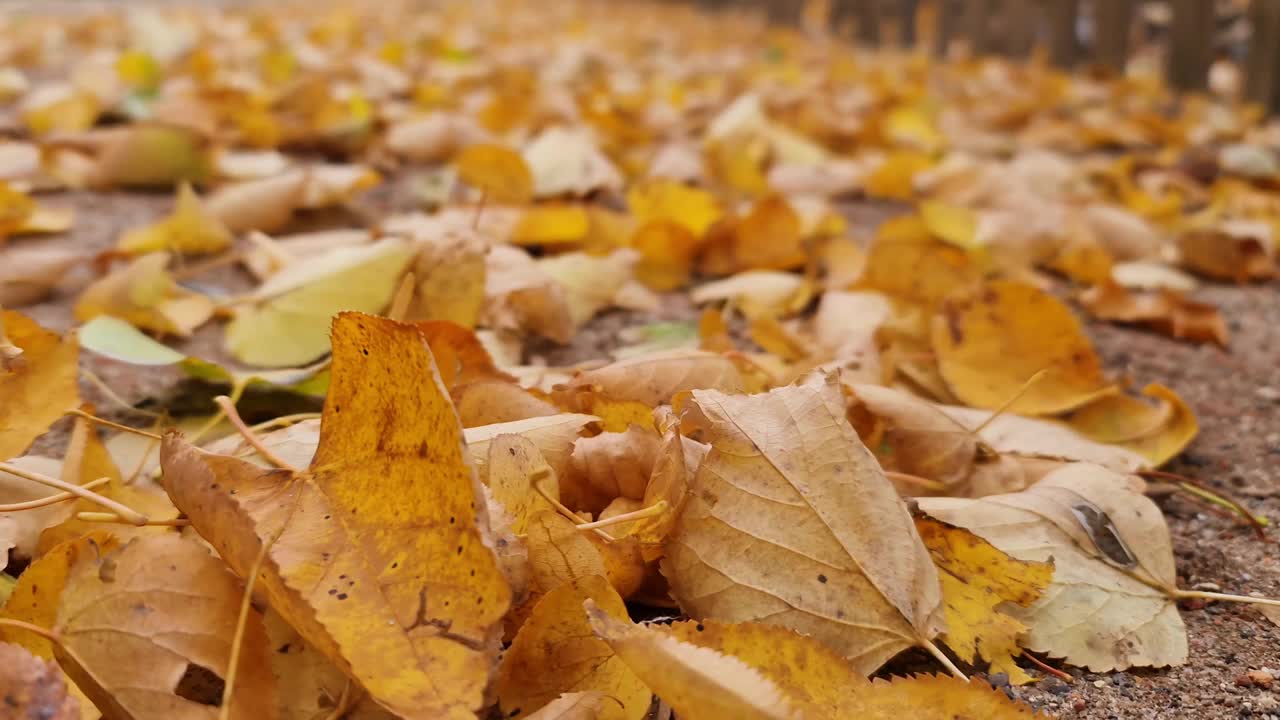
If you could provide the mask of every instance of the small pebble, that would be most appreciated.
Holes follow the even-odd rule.
[[[1072,704],[1072,709],[1078,712],[1084,710],[1088,706],[1088,702],[1082,698],[1076,698]]]
[[[1268,386],[1261,386],[1256,389],[1255,393],[1259,398],[1270,401],[1276,401],[1280,400],[1280,389]]]
[[[1093,683],[1094,687],[1098,688],[1102,688],[1106,686],[1106,681],[1102,680],[1098,680]]]
[[[1210,582],[1201,582],[1193,586],[1194,590],[1200,591],[1221,592],[1221,586],[1216,583]]]
[[[1125,673],[1118,672],[1111,675],[1110,679],[1112,684],[1119,687],[1127,687],[1132,685],[1133,681],[1131,677]]]
[[[1254,686],[1266,689],[1270,689],[1275,680],[1275,676],[1263,668],[1258,670],[1252,670],[1246,673]]]
[[[1003,688],[1009,686],[1009,678],[1007,673],[999,672],[990,675],[987,679],[990,685],[994,688]]]

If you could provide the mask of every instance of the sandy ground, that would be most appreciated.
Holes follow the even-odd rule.
[[[1220,304],[1234,334],[1230,351],[1178,342],[1137,330],[1091,323],[1090,330],[1112,373],[1131,378],[1137,388],[1153,381],[1167,384],[1187,399],[1199,416],[1203,431],[1187,453],[1169,467],[1242,500],[1250,509],[1280,521],[1280,305],[1276,284],[1247,287],[1212,286],[1203,291],[1204,298]],[[1182,607],[1190,638],[1190,660],[1184,667],[1103,674],[1086,673],[1068,667],[1076,681],[1068,684],[1055,680],[1005,691],[1063,718],[1257,718],[1280,720],[1280,629],[1249,607],[1211,604],[1206,607]],[[1182,587],[1211,583],[1223,591],[1280,597],[1280,545],[1260,542],[1248,528],[1189,501],[1174,496],[1160,501],[1169,521]],[[47,197],[48,204],[74,206],[79,214],[75,229],[65,237],[15,241],[75,246],[89,256],[112,245],[120,231],[154,217],[169,207],[168,195],[86,194]],[[191,405],[197,401],[174,373],[144,371],[97,357],[83,361],[129,402],[157,401],[168,407]],[[543,347],[537,351],[552,363],[592,358],[619,344],[617,332],[625,327],[658,319],[688,320],[694,311],[686,303],[671,302],[661,318],[612,311],[595,319],[568,348]],[[71,308],[79,278],[70,277],[67,290],[38,305],[23,310],[49,326],[64,330],[72,325]],[[213,359],[220,358],[221,327],[206,327],[182,349]],[[246,287],[247,279],[225,269],[197,282],[234,290]],[[1237,677],[1267,667],[1278,676],[1271,689],[1238,685]],[[365,210],[384,212],[405,202],[394,190],[375,194]],[[849,216],[864,236],[884,212],[853,207]],[[110,417],[129,420],[127,413],[112,411],[95,389],[86,385],[85,397],[97,400]],[[931,667],[907,656],[891,665],[887,672]],[[61,433],[55,431],[37,443],[37,450],[57,451]]]

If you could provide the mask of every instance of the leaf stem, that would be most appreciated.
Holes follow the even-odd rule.
[[[540,468],[531,475],[533,489],[558,512],[573,522],[576,528],[582,518],[561,503],[558,499],[554,497],[543,487],[543,483],[551,473],[548,468]],[[599,528],[591,530],[608,542],[613,542],[617,540]]]
[[[73,409],[66,412],[65,414],[83,418],[92,423],[149,438],[153,440],[160,440],[161,436],[155,433],[143,430],[104,419],[79,409]]]
[[[76,498],[78,497],[70,492],[61,492],[34,500],[10,504],[0,505],[0,512],[17,512],[39,508]],[[110,477],[102,477],[80,485],[84,489],[94,489],[110,482]]]
[[[1059,679],[1067,683],[1074,683],[1074,678],[1070,674],[1049,665],[1023,649],[1022,656],[1042,671]]]
[[[208,418],[188,439],[192,444],[196,444],[205,435],[227,417],[227,411],[218,403],[218,411]],[[248,385],[246,380],[234,379],[228,396],[233,408],[240,400]]]
[[[578,530],[591,530],[662,515],[668,510],[669,504],[664,499],[651,506],[605,519],[576,525]]]
[[[929,639],[921,637],[920,639],[921,646],[931,654],[954,676],[963,681],[968,682],[969,678],[932,642]]]
[[[227,418],[251,446],[266,460],[277,467],[295,472],[300,472],[300,470],[277,455],[265,445],[253,430],[248,427],[239,415],[231,398],[224,396],[218,396],[215,401]]]
[[[113,512],[125,521],[136,526],[142,526],[147,524],[149,520],[146,516],[120,503],[105,497],[83,487],[55,478],[27,470],[9,463],[0,463],[0,471],[4,472],[78,496]]]
[[[9,618],[0,618],[0,626],[9,626],[28,631],[65,648],[62,637],[56,631],[23,621]]]
[[[915,475],[885,470],[883,474],[891,481],[898,481],[917,486],[929,491],[938,492],[946,492],[948,488],[945,484]]]
[[[1009,411],[1013,404],[1027,393],[1035,383],[1039,382],[1048,372],[1048,367],[1039,370],[1027,379],[1024,384],[986,419],[970,432],[976,436],[992,422],[1000,416]]]
[[[249,428],[255,432],[260,432],[280,426],[285,427],[305,421],[305,420],[318,419],[322,416],[321,413],[310,412],[280,416],[251,426]]]
[[[1208,488],[1195,479],[1173,473],[1157,470],[1144,470],[1137,473],[1141,477],[1172,482],[1181,490],[1204,501],[1224,508],[1242,517],[1249,523],[1260,538],[1265,541],[1269,540],[1264,529],[1271,523],[1267,518],[1255,515],[1238,501],[1227,495]]]
[[[1193,598],[1200,599],[1280,607],[1280,599],[1263,598],[1215,592],[1190,590],[1174,589],[1173,596],[1178,599],[1189,599]]]
[[[77,512],[76,517],[82,521],[91,522],[126,524],[132,524],[137,525],[137,523],[130,523],[114,513],[92,512]],[[172,519],[149,519],[140,526],[155,527],[184,527],[190,524],[189,520],[180,518]]]

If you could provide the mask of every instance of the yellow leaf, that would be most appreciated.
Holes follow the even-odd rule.
[[[480,380],[455,388],[451,394],[461,422],[467,428],[559,414],[560,408],[513,383],[496,380]]]
[[[1012,412],[1036,415],[1057,413],[1076,408],[1117,390],[1104,377],[1101,362],[1079,321],[1061,301],[1032,286],[1010,281],[995,281],[976,295],[950,299],[933,319],[931,338],[940,371],[950,389],[964,402],[978,408],[995,409],[1007,406]]]
[[[145,50],[131,49],[124,52],[117,58],[115,67],[120,79],[134,88],[145,91],[151,91],[155,89],[163,78],[161,69],[153,57]]]
[[[532,200],[534,189],[534,179],[522,156],[518,152],[502,146],[489,144],[470,145],[458,155],[455,162],[460,178],[474,187],[483,191],[491,201],[499,203],[522,204]]]
[[[939,150],[945,143],[945,139],[938,129],[934,120],[922,108],[902,105],[894,108],[887,113],[883,120],[885,134],[893,143],[928,152]]]
[[[696,389],[681,421],[684,432],[713,446],[695,474],[661,566],[676,600],[694,618],[733,622],[759,620],[809,633],[850,658],[859,672],[870,673],[907,646],[926,645],[942,624],[937,572],[896,492],[847,421],[838,379],[816,373],[803,383],[748,397]]]
[[[736,366],[727,358],[710,352],[677,350],[629,358],[592,370],[579,373],[572,382],[572,386],[595,387],[606,396],[621,401],[636,401],[651,407],[668,403],[677,392],[695,389],[714,389],[726,392],[736,392],[742,389],[742,378]]]
[[[534,444],[526,438],[513,434],[504,434],[496,436],[489,445],[486,482],[494,499],[502,505],[511,518],[511,530],[518,535],[525,535],[532,515],[541,505],[534,501],[539,496],[533,486],[535,482],[554,497],[559,497],[558,479]]]
[[[27,194],[13,189],[8,183],[0,181],[0,239],[15,233],[25,225],[30,217],[35,213],[37,206],[35,201]]]
[[[785,198],[778,195],[770,195],[757,202],[736,227],[734,247],[734,257],[740,269],[792,269],[804,265],[806,258],[806,250],[802,243],[802,228],[801,219]]]
[[[79,346],[74,334],[63,336],[43,328],[27,317],[11,310],[0,310],[0,399],[0,459],[8,459],[22,454],[35,439],[46,432],[52,424],[80,403],[78,388],[78,368]]]
[[[429,320],[415,323],[425,337],[434,357],[444,387],[451,389],[479,380],[490,379],[514,381],[512,377],[498,370],[488,352],[473,331],[452,322],[440,320]]]
[[[55,624],[58,607],[58,599],[66,583],[71,568],[83,557],[98,558],[117,549],[121,544],[109,532],[100,528],[49,549],[24,570],[0,613],[0,617],[26,622],[43,628],[52,629]],[[47,659],[53,658],[52,644],[48,639],[23,630],[0,625],[0,641],[20,645],[39,657]]]
[[[1170,418],[1156,432],[1120,443],[1121,447],[1137,452],[1148,460],[1155,467],[1165,464],[1181,453],[1198,434],[1199,427],[1196,415],[1182,398],[1172,390],[1160,384],[1150,384],[1141,393],[1156,400],[1162,405],[1170,408]]]
[[[581,243],[586,240],[591,228],[591,221],[588,209],[580,205],[539,205],[526,210],[512,231],[511,242],[518,245],[556,245]]]
[[[549,703],[533,714],[526,716],[529,720],[598,720],[605,704],[612,701],[604,693],[597,691],[567,693]]]
[[[618,657],[682,718],[693,720],[710,720],[714,718],[739,718],[753,720],[786,720],[797,717],[796,709],[780,687],[762,673],[740,660],[707,647],[687,643],[669,634],[616,619],[589,601],[587,607],[592,630],[611,647]]]
[[[643,224],[629,240],[629,245],[641,254],[641,259],[636,269],[636,277],[647,286],[656,290],[674,290],[684,285],[689,281],[699,244],[697,237],[685,225],[673,220],[655,220]]]
[[[53,647],[60,664],[106,717],[168,717],[193,720],[209,717],[209,705],[219,704],[221,683],[206,678],[209,674],[226,681],[230,656],[229,629],[236,627],[244,587],[203,545],[193,539],[170,535],[136,539],[110,555],[80,554],[69,570],[58,604],[55,630],[62,638],[62,645]],[[235,692],[231,699],[230,718],[274,718],[275,680],[268,663],[269,650],[260,614],[251,610],[240,649]],[[192,688],[180,688],[183,676],[194,671],[206,681],[191,699]]]
[[[205,210],[220,221],[232,232],[255,230],[263,232],[273,232],[287,225],[294,212],[302,202],[308,180],[306,172],[293,171],[223,186],[208,196],[204,203]]]
[[[881,165],[868,175],[864,182],[867,194],[878,199],[909,200],[915,195],[914,184],[915,176],[933,166],[933,161],[929,155],[915,150],[899,150],[888,156]]]
[[[475,328],[483,309],[485,293],[485,259],[487,244],[475,233],[460,233],[418,239],[418,254],[411,267],[416,283],[412,300],[403,319],[411,321],[435,320],[452,322],[467,328]]]
[[[530,515],[527,523],[529,558],[534,590],[543,594],[549,593],[563,586],[595,576],[605,578],[607,573],[604,561],[599,552],[583,531],[578,530],[574,522],[554,511],[545,502],[538,500],[535,506],[537,510]]]
[[[1145,438],[1159,431],[1173,420],[1174,404],[1166,402],[1153,404],[1128,394],[1116,394],[1102,397],[1065,415],[1063,421],[1073,429],[1090,439],[1098,442],[1120,444]]]
[[[918,217],[909,216],[890,220],[882,225],[877,238],[870,248],[866,258],[863,272],[857,284],[861,288],[876,290],[899,299],[932,304],[962,289],[975,286],[981,275],[968,253],[933,239],[923,220]]]
[[[925,201],[919,204],[918,210],[921,219],[928,231],[942,241],[971,253],[978,250],[983,246],[977,241],[978,219],[977,215],[972,209],[935,201]]]
[[[900,720],[904,718],[927,718],[939,720],[967,720],[971,718],[989,720],[1033,720],[1048,717],[1034,711],[1024,703],[1016,703],[982,680],[974,679],[966,682],[952,676],[934,675],[917,675],[909,677],[895,677],[891,681],[877,680],[870,683],[868,687],[851,694],[844,717],[848,720]]]
[[[417,327],[357,313],[343,313],[334,321],[332,375],[317,448],[309,471],[283,472],[196,449],[171,432],[162,443],[162,482],[176,504],[235,570],[243,576],[269,538],[279,537],[268,553],[260,584],[276,610],[313,645],[362,685],[379,704],[406,718],[471,718],[479,707],[512,593],[486,540],[488,524],[479,487],[465,456],[462,430],[436,372],[425,339]]]
[[[947,630],[941,638],[964,662],[975,663],[979,657],[990,662],[990,672],[1005,672],[1013,683],[1020,684],[1033,680],[1013,660],[1019,654],[1018,639],[1028,629],[1020,621],[998,610],[1001,603],[1010,602],[1027,608],[1041,597],[1053,578],[1052,562],[1038,562],[1013,559],[970,531],[929,518],[916,517],[916,527],[935,564],[939,567]]]
[[[170,258],[169,253],[161,251],[147,254],[134,259],[127,265],[101,278],[83,291],[74,309],[76,319],[85,322],[101,315],[108,315],[119,318],[141,328],[186,337],[212,317],[215,308],[212,300],[206,296],[179,286],[166,269]]]
[[[291,266],[271,277],[253,296],[255,303],[241,307],[226,329],[227,348],[242,362],[265,367],[287,367],[303,365],[322,355],[328,345],[327,332],[333,315],[342,311],[377,312],[383,310],[390,301],[404,269],[412,259],[413,250],[399,238],[387,238],[373,244],[337,249],[326,254]]]
[[[723,216],[724,212],[718,200],[707,191],[676,182],[664,180],[655,180],[633,186],[627,193],[628,206],[641,225],[655,221],[670,221],[682,225],[697,238],[701,238],[712,225]]]
[[[208,254],[222,251],[231,245],[233,238],[230,232],[217,217],[208,212],[188,183],[182,182],[179,187],[173,212],[168,216],[150,225],[126,231],[117,244],[117,251],[130,254],[140,254],[163,250],[185,255]]]
[[[213,162],[208,139],[191,129],[170,124],[134,124],[112,138],[98,156],[95,179],[98,184],[109,186],[142,187],[171,186],[183,181],[198,183],[207,180],[212,171]]]
[[[87,130],[94,125],[102,111],[101,103],[95,95],[89,92],[73,88],[69,85],[54,85],[35,89],[22,103],[20,109],[22,121],[34,136],[42,136],[57,132],[78,132]]]
[[[520,718],[528,715],[567,692],[599,691],[617,700],[603,704],[598,720],[638,720],[647,714],[651,696],[649,689],[605,643],[594,635],[583,608],[584,601],[593,600],[609,617],[627,618],[626,608],[616,591],[600,576],[588,576],[560,586],[541,598],[504,655],[495,683],[500,706],[504,717]]]

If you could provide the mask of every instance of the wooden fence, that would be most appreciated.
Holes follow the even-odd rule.
[[[960,42],[978,54],[997,54],[1015,57],[1029,55],[1035,47],[1044,47],[1051,62],[1063,68],[1098,67],[1120,72],[1128,61],[1135,38],[1149,43],[1149,18],[1159,18],[1158,41],[1166,44],[1166,77],[1171,86],[1188,92],[1207,88],[1210,68],[1216,57],[1229,55],[1241,63],[1245,71],[1244,96],[1280,114],[1280,0],[1005,0],[828,0],[830,23],[860,43],[873,47],[891,41],[910,47],[928,38],[934,51],[943,54]],[[713,8],[762,7],[775,22],[799,23],[804,1],[794,0],[700,0],[703,5]]]

